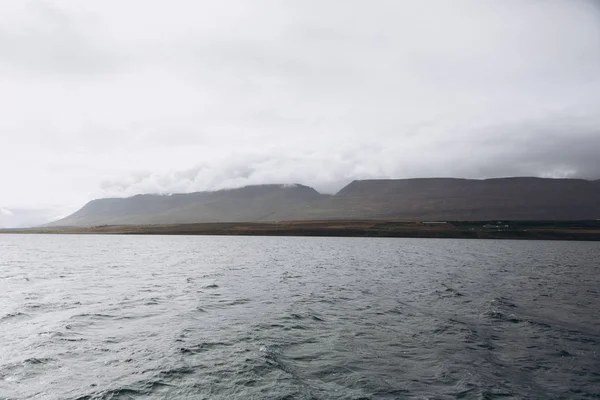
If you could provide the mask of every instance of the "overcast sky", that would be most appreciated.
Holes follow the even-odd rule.
[[[12,1],[0,2],[0,225],[31,223],[68,214],[92,198],[155,192],[185,192],[262,183],[304,183],[325,192],[334,192],[353,179],[446,176],[477,178],[523,175],[531,176],[600,178],[600,2],[580,0],[411,0],[210,0],[96,0]]]

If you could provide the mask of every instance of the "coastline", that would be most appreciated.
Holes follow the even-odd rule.
[[[131,235],[202,235],[249,236],[303,236],[348,237],[435,238],[473,239],[561,240],[600,241],[600,220],[576,221],[458,221],[424,222],[409,220],[329,220],[327,221],[290,221],[259,223],[232,222],[152,225],[103,225],[91,227],[67,227],[8,229],[0,229],[0,234],[108,234]]]

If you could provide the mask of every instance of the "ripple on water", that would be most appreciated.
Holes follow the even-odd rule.
[[[0,399],[148,399],[152,398],[205,399],[395,399],[592,398],[600,396],[600,313],[598,308],[600,248],[590,243],[313,238],[136,237],[29,237],[39,251],[29,252],[18,237],[1,236],[0,241],[12,241],[4,275],[13,278],[0,280],[0,372]],[[23,268],[10,265],[27,265],[28,281],[22,280]]]

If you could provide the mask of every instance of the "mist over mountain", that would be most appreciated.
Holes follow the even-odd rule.
[[[432,177],[495,178],[507,176],[600,179],[600,3],[596,0],[492,0],[362,1],[272,0],[213,2],[178,0],[171,2],[126,1],[37,0],[0,2],[0,132],[0,209],[8,210],[0,225],[18,226],[42,223],[70,214],[91,199],[165,193],[189,193],[282,182],[307,184],[322,193],[334,194],[352,180]]]
[[[15,208],[8,208],[0,207],[0,229],[9,228],[23,228],[42,225],[50,221],[55,220],[64,214],[48,209],[37,209]]]
[[[444,178],[405,179],[395,180],[358,180],[352,182],[333,195],[321,194],[314,189],[303,185],[258,185],[207,192],[165,195],[138,195],[127,198],[98,199],[90,202],[74,214],[50,224],[50,226],[75,226],[201,223],[202,222],[258,222],[299,220],[386,219],[457,220],[575,220],[600,218],[600,182],[577,179],[553,179],[521,177],[479,180]]]

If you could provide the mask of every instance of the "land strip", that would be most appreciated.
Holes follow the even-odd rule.
[[[0,233],[39,234],[115,234],[138,235],[227,235],[266,236],[321,236],[344,237],[384,237],[498,239],[559,240],[573,240],[600,241],[600,220],[580,221],[430,221],[426,222],[410,220],[330,220],[328,221],[291,221],[260,223],[208,223],[153,225],[102,225],[90,227],[64,227],[13,229],[0,230]]]

